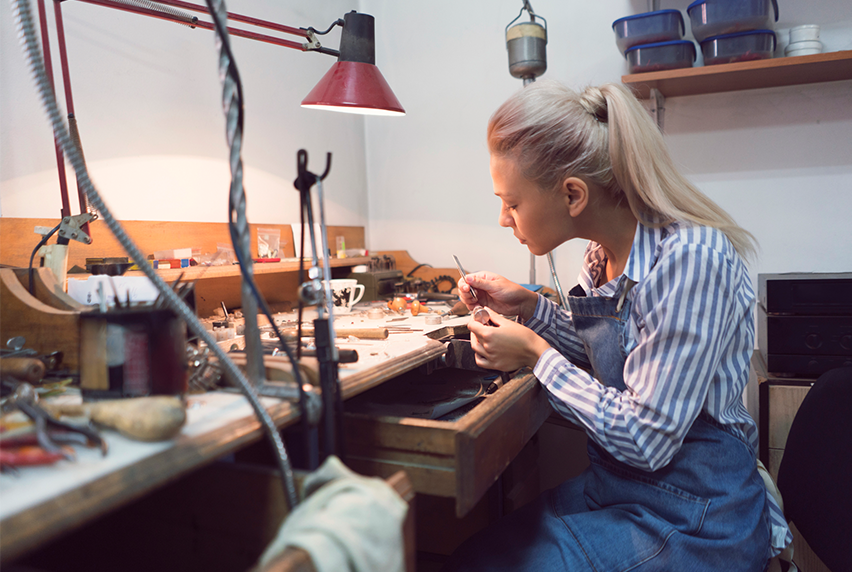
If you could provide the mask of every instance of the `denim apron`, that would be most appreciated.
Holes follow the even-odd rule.
[[[762,572],[767,564],[770,525],[765,512],[765,488],[757,471],[754,449],[735,433],[702,412],[694,422],[681,447],[668,465],[655,471],[644,471],[617,460],[590,439],[588,443],[589,467],[577,477],[567,481],[471,538],[453,556],[443,570],[532,571],[558,570],[607,572],[646,571]],[[624,391],[623,371],[626,358],[624,329],[632,307],[626,295],[630,282],[618,299],[603,297],[568,297],[574,326],[585,347],[597,381]]]

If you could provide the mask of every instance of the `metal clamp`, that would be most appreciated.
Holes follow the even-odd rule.
[[[67,216],[62,219],[58,233],[59,239],[75,240],[85,244],[92,244],[92,238],[81,228],[86,224],[95,220],[99,217],[94,213],[82,213],[78,215]]]

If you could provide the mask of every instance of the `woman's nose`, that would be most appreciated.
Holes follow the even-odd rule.
[[[513,220],[508,211],[508,208],[502,207],[499,214],[498,218],[498,222],[500,226],[505,227],[511,227]]]

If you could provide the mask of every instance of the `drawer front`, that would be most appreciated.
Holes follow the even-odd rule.
[[[524,370],[456,421],[439,421],[402,417],[385,417],[346,413],[347,465],[362,473],[385,477],[399,470],[406,470],[416,492],[456,498],[456,514],[463,517],[480,499],[539,428],[551,411],[546,395],[535,377],[528,370]]]

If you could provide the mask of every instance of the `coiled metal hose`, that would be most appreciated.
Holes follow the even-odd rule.
[[[91,181],[81,154],[73,143],[58,106],[45,69],[44,62],[38,43],[33,19],[28,0],[12,0],[16,26],[29,67],[55,135],[76,173],[79,182],[90,202],[124,249],[160,292],[168,307],[180,318],[184,320],[192,333],[205,342],[220,361],[226,374],[243,392],[266,431],[277,454],[277,461],[283,477],[285,495],[292,510],[298,503],[292,468],[282,439],[272,419],[260,402],[256,390],[205,329],[194,313],[160,277],[111,213]]]

